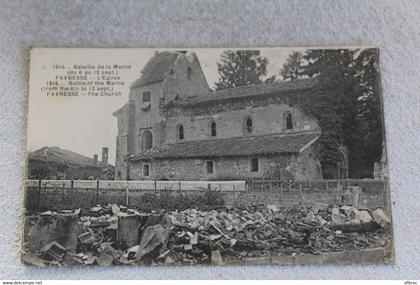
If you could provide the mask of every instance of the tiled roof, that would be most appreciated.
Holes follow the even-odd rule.
[[[56,147],[44,147],[40,149],[29,153],[29,159],[39,160],[47,162],[51,162],[59,164],[68,164],[76,166],[83,166],[102,167],[106,167],[108,166],[99,161],[96,165],[93,159],[69,150],[63,149]]]
[[[144,86],[162,81],[165,77],[166,73],[168,72],[170,68],[178,57],[180,53],[173,52],[169,52],[165,51],[161,52],[155,54],[147,63],[144,67],[142,71],[142,75],[140,79],[138,79],[131,84],[130,87],[133,88]]]
[[[148,158],[160,159],[181,158],[214,157],[239,156],[272,154],[279,153],[298,153],[307,145],[316,141],[320,134],[318,133],[302,133],[298,134],[289,134],[265,136],[212,140],[186,142],[182,143],[170,144],[160,148],[150,150],[148,153],[143,153],[129,159],[136,160]]]
[[[184,105],[200,103],[206,103],[212,101],[222,100],[254,96],[258,96],[272,94],[276,93],[281,94],[285,94],[279,92],[299,90],[304,90],[314,88],[318,82],[317,78],[308,78],[291,81],[280,81],[272,83],[264,83],[260,84],[236,87],[217,91],[213,91],[209,92],[207,96],[200,96],[193,98],[189,100],[181,101],[178,104]]]

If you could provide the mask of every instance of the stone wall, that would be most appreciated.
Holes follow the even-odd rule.
[[[280,179],[309,180],[322,179],[322,174],[321,169],[312,147],[308,147],[306,150],[299,154],[277,155],[264,156],[209,158],[173,159],[159,159],[147,161],[130,162],[130,179],[135,180],[247,180],[255,178],[272,179]],[[251,172],[250,165],[251,158],[259,158],[259,170],[256,172]],[[213,161],[214,169],[213,174],[206,174],[206,161]],[[149,176],[144,177],[142,171],[143,164],[150,164],[150,170]]]
[[[244,106],[242,102],[236,102],[225,101],[223,105],[194,107],[190,110],[182,108],[178,110],[171,110],[166,121],[166,132],[167,134],[166,143],[176,143],[178,140],[177,125],[182,124],[184,128],[184,141],[193,141],[209,139],[218,139],[240,137],[248,135],[245,131],[245,122],[247,118],[252,118],[252,134],[253,136],[283,133],[290,133],[308,131],[321,131],[316,121],[307,116],[299,109],[280,102],[273,102],[268,105],[253,106],[249,105]],[[284,117],[288,111],[292,114],[293,129],[287,131]],[[216,123],[216,137],[211,137],[210,126],[212,122]],[[203,109],[204,114],[197,114],[198,109]],[[252,104],[253,100],[241,100],[248,101]]]
[[[205,181],[199,182],[169,181],[135,181],[131,182],[121,181],[72,181],[62,181],[51,183],[44,181],[31,180],[27,182],[25,202],[27,211],[72,209],[91,206],[101,203],[116,203],[141,208],[147,203],[148,194],[152,194],[162,198],[196,197],[205,195],[206,191],[218,192],[227,206],[247,207],[248,206],[274,204],[281,208],[295,204],[317,202],[331,204],[345,204],[350,205],[354,204],[355,193],[351,191],[351,187],[359,187],[361,192],[357,194],[357,206],[373,208],[381,207],[389,212],[389,206],[387,186],[387,182],[379,180],[345,180],[301,182],[290,183],[274,181],[259,181],[250,182],[245,185],[245,181]],[[162,185],[174,185],[166,190]]]

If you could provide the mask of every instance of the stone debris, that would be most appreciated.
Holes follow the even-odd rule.
[[[391,221],[390,217],[388,217],[382,209],[379,208],[373,211],[373,217],[376,223],[380,225],[382,228],[386,228],[390,227],[391,223]]]
[[[152,265],[161,264],[213,264],[220,265],[233,260],[248,258],[278,256],[294,256],[301,253],[317,254],[378,247],[383,247],[391,240],[390,229],[391,220],[382,209],[362,209],[346,205],[328,205],[319,202],[282,208],[272,205],[246,208],[221,208],[210,210],[187,209],[180,211],[143,211],[113,204],[60,212],[49,211],[28,216],[28,227],[25,231],[25,249],[21,260],[26,264],[38,266],[53,265],[104,265],[121,264],[125,265],[140,264]]]

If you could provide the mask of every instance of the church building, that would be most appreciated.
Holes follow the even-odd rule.
[[[304,113],[293,100],[297,96],[306,94],[313,91],[317,83],[317,79],[306,79],[268,83],[238,87],[213,92],[209,87],[197,56],[192,52],[178,52],[162,51],[155,54],[143,68],[140,78],[133,82],[130,87],[129,101],[113,114],[118,118],[118,130],[116,154],[115,180],[245,180],[250,179],[297,180],[322,179],[321,167],[316,149],[316,143],[321,134],[321,130],[315,119]]]

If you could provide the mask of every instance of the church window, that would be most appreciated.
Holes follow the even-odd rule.
[[[215,122],[211,122],[210,126],[211,130],[211,136],[213,137],[217,135],[216,128],[216,124]]]
[[[150,150],[152,147],[153,141],[152,136],[152,132],[149,130],[147,130],[143,132],[141,136],[141,150],[144,151]]]
[[[251,118],[249,117],[247,117],[245,121],[245,133],[250,134],[252,133],[253,129],[253,123]]]
[[[142,98],[143,103],[146,103],[151,101],[151,93],[148,91],[144,92],[143,91]]]
[[[187,69],[187,79],[190,80],[192,79],[192,69],[193,68],[189,67]]]
[[[184,138],[184,129],[182,124],[181,123],[178,127],[178,138],[179,140],[183,140]]]
[[[293,125],[292,114],[289,112],[288,111],[285,115],[285,121],[286,129],[289,130],[293,129]]]

